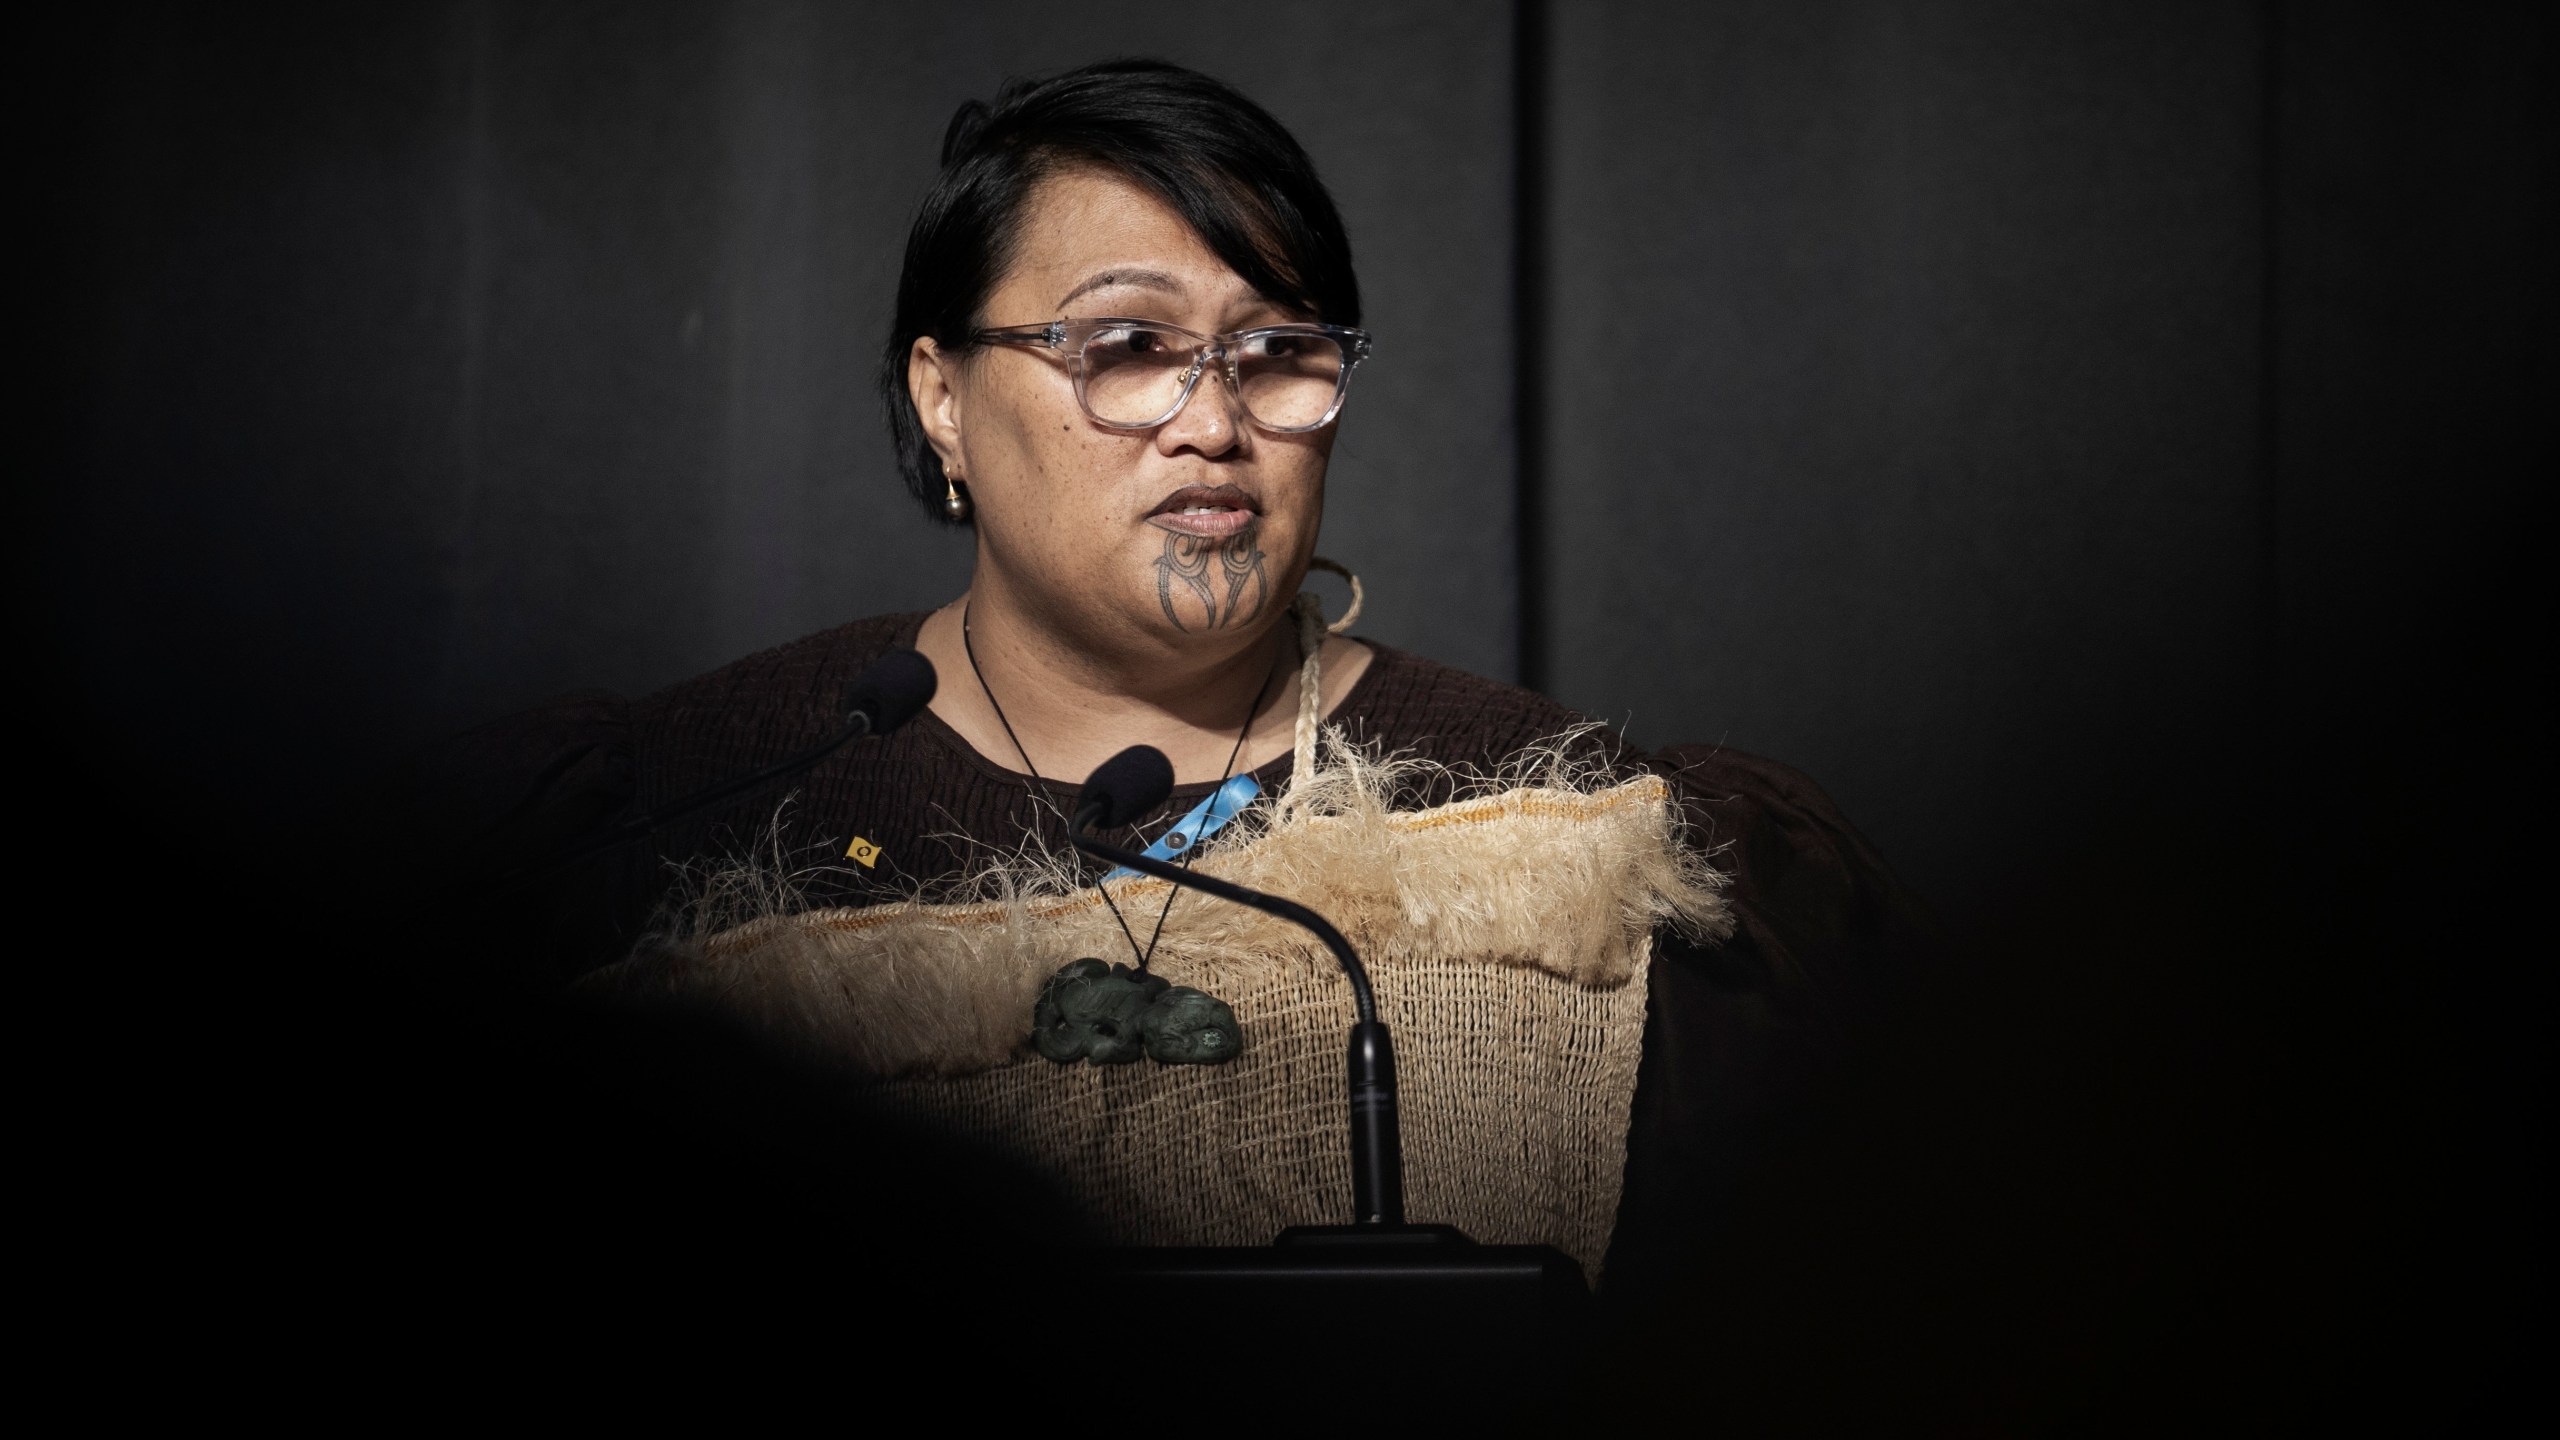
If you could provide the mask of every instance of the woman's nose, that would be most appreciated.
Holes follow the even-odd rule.
[[[1212,356],[1207,360],[1184,405],[1157,431],[1157,448],[1168,456],[1187,448],[1212,458],[1247,445],[1245,420],[1225,356]]]

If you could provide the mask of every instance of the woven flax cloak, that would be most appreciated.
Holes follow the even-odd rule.
[[[1561,745],[1525,755],[1454,802],[1415,812],[1389,806],[1414,765],[1378,761],[1332,735],[1319,751],[1311,706],[1301,712],[1294,776],[1279,801],[1252,809],[1194,858],[1200,870],[1311,904],[1345,932],[1370,966],[1381,1017],[1397,1035],[1409,1215],[1498,1243],[1555,1243],[1596,1276],[1615,1218],[1643,1027],[1651,935],[1666,922],[1705,938],[1730,930],[1716,874],[1680,845],[1678,810],[1661,778],[1576,773]],[[1042,981],[1070,959],[1124,955],[1127,943],[1095,888],[1075,888],[1070,866],[1034,857],[979,878],[975,899],[764,915],[652,948],[590,979],[598,989],[709,1000],[817,1055],[870,1073],[891,1105],[1015,1150],[1059,1176],[1121,1244],[1265,1244],[1285,1225],[1346,1221],[1350,1198],[1343,1047],[1353,1017],[1348,987],[1328,952],[1287,922],[1185,891],[1176,896],[1153,962],[1157,974],[1227,999],[1243,1027],[1244,1054],[1225,1066],[1056,1066],[1028,1049],[1032,1005]],[[1163,904],[1164,882],[1142,877],[1112,883],[1112,894],[1133,917]]]

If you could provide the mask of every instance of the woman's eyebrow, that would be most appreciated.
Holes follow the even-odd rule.
[[[1171,276],[1163,272],[1143,269],[1110,269],[1098,273],[1073,288],[1055,304],[1061,311],[1068,303],[1089,292],[1111,286],[1129,286],[1157,291],[1176,296],[1184,294],[1184,288]]]

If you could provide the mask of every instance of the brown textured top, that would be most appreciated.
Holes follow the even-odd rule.
[[[671,855],[727,851],[749,842],[766,856],[830,868],[807,884],[813,901],[850,904],[898,897],[951,880],[1031,838],[1054,851],[1069,848],[1066,823],[1083,776],[1033,778],[982,755],[928,710],[890,738],[849,745],[797,782],[792,803],[776,814],[779,790],[751,796],[670,830],[660,844]],[[630,711],[641,807],[653,806],[816,744],[838,724],[845,690],[862,668],[892,646],[911,645],[924,617],[915,613],[866,619],[763,652],[641,700]],[[1456,766],[1490,769],[1517,751],[1581,723],[1583,718],[1541,696],[1474,677],[1403,652],[1376,646],[1376,658],[1328,717],[1354,740]],[[1201,783],[1177,787],[1164,806],[1115,838],[1143,846],[1217,787]],[[1285,754],[1252,773],[1268,794],[1283,785],[1291,762]],[[843,858],[855,836],[878,848],[869,868]],[[1618,750],[1596,736],[1587,744],[1615,755]],[[945,685],[971,683],[966,674],[941,677]]]

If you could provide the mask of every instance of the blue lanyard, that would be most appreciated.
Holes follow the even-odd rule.
[[[1172,862],[1223,826],[1260,796],[1260,787],[1250,774],[1234,776],[1192,810],[1183,819],[1142,852],[1148,858]],[[1118,866],[1103,877],[1103,883],[1137,877],[1137,872]]]

